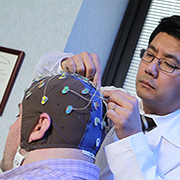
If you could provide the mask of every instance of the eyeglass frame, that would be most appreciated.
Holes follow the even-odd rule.
[[[151,52],[146,49],[142,48],[144,49],[139,50],[142,52],[140,52],[140,56],[141,60],[142,60],[147,63],[151,63],[155,58],[158,59],[159,62],[158,63],[159,70],[160,69],[163,71],[171,74],[172,73],[177,69],[180,69],[180,67],[177,67],[176,64],[164,58],[159,58],[157,57]],[[171,63],[171,65],[172,63],[174,67],[172,67],[172,71],[170,72],[165,70],[160,67],[161,61],[162,60],[164,60]],[[146,51],[152,54],[152,60],[150,62],[145,60],[144,58],[143,60],[143,57]]]

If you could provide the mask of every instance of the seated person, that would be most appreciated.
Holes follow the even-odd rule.
[[[96,154],[98,151],[104,139],[108,129],[108,121],[105,122],[105,105],[100,92],[93,82],[77,74],[63,73],[51,76],[47,76],[33,82],[31,86],[26,90],[22,101],[19,105],[19,113],[17,121],[10,127],[3,158],[1,162],[1,169],[6,172],[0,174],[0,179],[45,179],[74,179],[87,179],[91,180],[95,179],[99,179],[99,169],[94,163]]]

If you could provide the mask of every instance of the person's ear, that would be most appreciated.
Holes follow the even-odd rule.
[[[49,128],[51,124],[51,120],[49,115],[46,113],[42,113],[39,118],[38,122],[35,126],[29,137],[29,141],[28,141],[29,143],[36,140],[41,139],[45,134]]]

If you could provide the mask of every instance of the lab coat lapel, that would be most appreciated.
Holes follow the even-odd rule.
[[[150,132],[145,135],[150,146],[150,147],[154,154],[157,160],[158,168],[157,167],[158,174],[164,175],[171,171],[176,167],[180,166],[180,136],[179,138],[180,132],[180,118],[178,114],[177,116],[163,125],[159,127],[156,128]]]

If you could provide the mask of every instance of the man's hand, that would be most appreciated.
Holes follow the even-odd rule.
[[[81,75],[86,77],[94,82],[94,83],[99,85],[100,87],[101,85],[101,73],[100,62],[99,58],[97,54],[91,53],[91,54],[87,52],[83,52],[80,54],[78,54],[71,57],[63,61],[62,60],[61,66],[63,70],[67,72],[67,71],[72,73],[75,72]]]
[[[107,91],[106,89],[103,93],[105,97],[109,97],[108,106],[107,117],[113,121],[116,134],[119,139],[121,139],[129,136],[142,131],[142,130],[139,111],[138,100],[134,97],[119,90]]]

